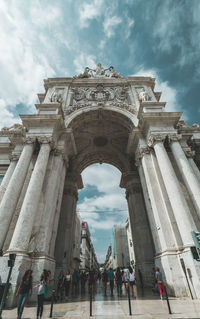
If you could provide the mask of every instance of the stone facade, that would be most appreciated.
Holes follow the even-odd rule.
[[[81,253],[80,257],[81,259],[80,266],[80,270],[86,272],[88,272],[93,265],[94,269],[98,270],[99,267],[97,259],[93,245],[91,240],[89,228],[87,222],[84,222],[84,220],[81,224]]]
[[[122,78],[112,67],[105,69],[99,64],[95,70],[85,70],[82,75],[72,78],[51,78],[44,81],[45,92],[38,95],[41,104],[36,104],[36,113],[32,115],[21,115],[22,125],[17,124],[10,128],[3,128],[0,132],[0,176],[4,175],[0,190],[0,245],[5,255],[0,259],[2,279],[6,279],[8,253],[15,252],[17,256],[11,282],[9,305],[13,304],[16,286],[27,268],[32,268],[34,279],[38,280],[41,270],[45,268],[52,270],[52,275],[61,268],[68,269],[73,251],[72,239],[75,225],[75,217],[78,189],[82,188],[81,172],[89,165],[95,163],[108,163],[117,167],[122,173],[120,186],[126,189],[126,194],[129,210],[129,215],[135,249],[136,272],[140,270],[146,284],[150,285],[149,274],[156,263],[162,270],[170,292],[177,296],[192,296],[200,299],[200,263],[193,258],[191,250],[194,244],[190,231],[200,231],[200,181],[199,162],[200,128],[198,124],[190,126],[180,120],[181,112],[165,112],[165,103],[159,101],[160,93],[154,91],[155,79],[148,77],[134,77]]]
[[[116,269],[117,267],[124,268],[128,268],[128,267],[130,264],[130,260],[129,251],[127,234],[126,227],[124,226],[115,226],[113,230],[113,268]]]

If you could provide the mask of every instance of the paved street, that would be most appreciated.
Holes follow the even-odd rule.
[[[139,297],[135,300],[131,299],[132,312],[132,316],[129,315],[128,301],[125,294],[120,299],[116,295],[113,297],[105,297],[103,296],[101,287],[98,287],[93,303],[92,316],[94,318],[103,318],[107,319],[111,318],[116,319],[130,318],[145,319],[161,319],[174,318],[178,319],[191,318],[200,319],[200,301],[196,300],[170,298],[170,302],[172,313],[172,315],[169,315],[166,300],[161,301],[157,296],[153,296],[149,293],[145,293],[144,297]],[[70,299],[69,301],[55,304],[53,310],[53,318],[64,318],[68,319],[83,318],[90,318],[90,304],[87,296],[79,296],[76,298]],[[25,307],[23,315],[23,318],[36,318],[36,307]],[[16,308],[12,310],[4,310],[2,318],[11,319],[16,318]],[[44,309],[43,318],[49,318],[50,308],[50,304],[45,302]]]

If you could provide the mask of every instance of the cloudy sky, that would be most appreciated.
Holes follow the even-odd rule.
[[[18,114],[33,113],[35,109],[34,105],[37,101],[36,93],[43,92],[43,79],[49,77],[68,77],[80,73],[85,66],[93,67],[100,61],[105,68],[111,65],[123,76],[138,75],[149,75],[157,78],[157,89],[163,91],[162,100],[168,102],[166,109],[170,111],[183,111],[183,118],[190,124],[200,121],[200,109],[199,105],[200,95],[199,85],[200,69],[200,0],[194,0],[89,0],[0,0],[0,127],[9,126],[16,122],[20,122]],[[120,173],[114,168],[107,165],[98,165],[87,168],[83,173],[83,179],[86,187],[79,195],[79,211],[92,210],[90,214],[85,212],[84,218],[88,219],[97,252],[101,257],[107,248],[102,249],[101,234],[106,238],[104,247],[109,243],[110,231],[113,224],[124,222],[127,208],[123,190],[119,190]]]

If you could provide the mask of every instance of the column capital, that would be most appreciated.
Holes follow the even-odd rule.
[[[36,139],[35,137],[31,136],[27,136],[24,141],[24,144],[31,144],[35,143]]]
[[[155,132],[157,133],[151,133],[148,139],[148,146],[150,147],[154,147],[155,144],[160,142],[164,142],[164,141],[166,138],[167,134],[165,133],[159,132]]]
[[[189,147],[185,148],[183,148],[183,150],[187,158],[194,158],[195,154],[195,151],[191,150],[191,148]]]
[[[140,165],[140,161],[143,157],[144,155],[149,154],[150,154],[152,150],[151,149],[149,146],[138,146],[138,147],[135,154],[135,165],[138,166]]]
[[[44,136],[38,136],[37,139],[40,144],[50,144],[51,148],[54,144],[54,140],[52,136],[48,136],[42,135]]]
[[[167,135],[169,143],[172,142],[177,142],[181,140],[182,136],[181,134],[173,133]]]
[[[20,157],[21,153],[13,153],[9,155],[9,160],[12,161],[18,161]]]

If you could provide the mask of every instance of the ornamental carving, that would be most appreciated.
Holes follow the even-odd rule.
[[[144,87],[139,87],[135,89],[137,90],[136,91],[138,96],[139,101],[143,102],[150,101],[152,100],[150,96],[147,91],[145,91]]]
[[[69,114],[76,110],[84,107],[107,106],[114,106],[125,109],[135,114],[136,113],[136,109],[135,105],[132,105],[129,94],[129,87],[125,86],[121,87],[120,86],[116,87],[106,87],[102,84],[97,84],[97,87],[71,88],[71,94],[72,98],[71,99],[70,104],[67,109],[67,114]]]
[[[52,147],[54,143],[54,139],[51,137],[47,136],[43,135],[45,136],[41,136],[37,137],[38,142],[41,144],[50,144]]]
[[[144,155],[149,154],[150,154],[151,150],[150,147],[146,146],[142,146],[144,147],[139,147],[136,152],[135,159],[135,165],[138,167],[140,163],[140,161],[143,157]]]
[[[50,101],[54,103],[62,103],[63,99],[63,96],[64,88],[56,88],[54,92],[53,92],[51,96]]]
[[[164,142],[164,141],[166,138],[167,134],[163,133],[152,133],[149,137],[148,142],[148,146],[150,147],[154,147],[155,144],[160,142]]]
[[[36,137],[30,136],[29,136],[25,138],[24,143],[27,144],[31,144],[35,143],[36,139]]]

